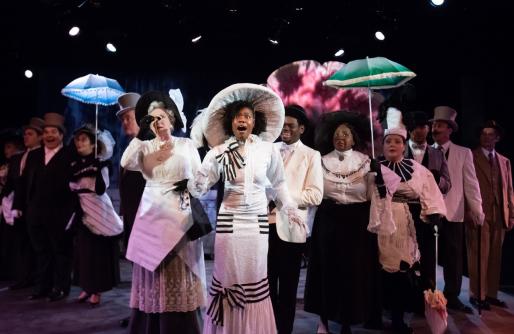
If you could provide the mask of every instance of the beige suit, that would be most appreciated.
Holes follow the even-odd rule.
[[[473,151],[473,159],[482,197],[482,205],[485,215],[485,219],[481,234],[481,290],[480,299],[484,300],[485,296],[496,298],[499,286],[501,265],[502,246],[506,228],[512,228],[514,221],[514,198],[512,182],[511,164],[509,159],[497,153],[491,163],[480,147]],[[478,265],[477,261],[478,251],[478,229],[474,224],[466,223],[466,240],[468,256],[468,263],[470,278],[470,287],[471,295],[478,298]]]
[[[323,173],[321,165],[321,157],[319,152],[305,145],[300,140],[292,153],[285,158],[284,165],[287,187],[292,198],[298,204],[300,216],[311,228],[314,215],[312,211],[320,204],[323,197]],[[274,210],[270,216],[270,223],[274,223],[276,218],[277,230],[278,236],[284,241],[289,242],[302,243],[306,241],[306,237],[305,230],[299,229],[297,224],[290,224],[286,215],[279,213],[275,216],[276,210]],[[283,143],[274,143],[280,149]]]

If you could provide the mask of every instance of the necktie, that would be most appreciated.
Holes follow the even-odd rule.
[[[490,166],[492,167],[490,168],[494,167],[494,162],[495,162],[494,160],[495,158],[493,153],[491,152],[489,152],[488,157]]]

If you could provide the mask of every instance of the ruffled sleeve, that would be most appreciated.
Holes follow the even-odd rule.
[[[270,182],[272,190],[273,196],[277,203],[277,206],[280,210],[284,208],[297,208],[297,204],[293,200],[289,194],[287,186],[282,158],[278,149],[275,145],[271,145],[271,154],[270,163],[268,169],[266,173],[267,177]]]
[[[124,169],[134,171],[142,171],[142,167],[143,157],[144,154],[142,149],[144,144],[145,143],[137,138],[133,138],[123,153],[120,164]]]
[[[428,222],[427,215],[438,214],[442,216],[446,216],[446,208],[443,196],[434,178],[432,173],[428,170],[423,168],[423,172],[421,175],[423,183],[420,194],[421,212],[420,217],[423,222]]]
[[[374,182],[374,176],[370,176],[368,186],[369,195],[371,199],[370,216],[368,227],[368,231],[378,234],[385,235],[390,235],[396,231],[396,226],[392,214],[392,198],[401,181],[400,177],[385,166],[381,165],[381,171],[387,191],[385,198],[381,198],[378,192],[378,190]]]
[[[195,167],[193,167],[194,177],[188,181],[188,189],[191,194],[196,197],[200,197],[207,193],[212,186],[220,179],[221,171],[219,163],[216,159],[216,155],[217,149],[215,148],[208,152],[203,161],[195,171]]]

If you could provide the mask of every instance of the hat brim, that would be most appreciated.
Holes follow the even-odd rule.
[[[27,129],[32,129],[39,133],[40,134],[44,133],[43,132],[43,127],[39,127],[28,125],[26,125],[22,127],[22,131],[25,131]]]
[[[202,119],[202,126],[205,137],[210,147],[213,147],[221,144],[230,137],[230,134],[226,134],[223,125],[223,120],[226,112],[225,107],[231,103],[237,101],[246,101],[252,104],[255,112],[263,113],[266,119],[266,129],[258,135],[263,141],[274,142],[279,136],[282,130],[285,116],[284,106],[279,96],[270,89],[260,85],[248,83],[241,83],[232,85],[222,90],[212,99]]]
[[[117,112],[116,113],[116,117],[120,117],[127,112],[133,110],[135,111],[135,107],[127,107],[122,109]]]
[[[442,121],[447,123],[453,130],[453,131],[457,132],[459,129],[458,125],[455,121],[443,119],[430,119],[429,122],[432,123],[435,121]]]
[[[148,109],[151,103],[155,101],[161,102],[165,105],[166,109],[172,111],[175,119],[175,124],[172,125],[175,130],[179,130],[184,127],[177,105],[173,101],[168,94],[158,91],[151,91],[143,94],[139,99],[135,107],[135,113],[136,119],[138,123],[142,118],[148,114]]]
[[[320,121],[316,127],[314,139],[315,147],[322,155],[327,154],[334,150],[333,141],[333,135],[338,126],[345,123],[350,124],[359,137],[360,140],[363,144],[371,140],[369,125],[369,119],[355,112],[347,111],[338,111],[336,112],[327,113],[322,115]]]

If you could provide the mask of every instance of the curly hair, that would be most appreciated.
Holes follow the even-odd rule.
[[[252,133],[258,135],[266,130],[267,125],[266,120],[264,113],[260,112],[256,112],[252,103],[248,101],[239,100],[229,103],[225,108],[225,113],[223,116],[223,127],[225,134],[229,135],[234,135],[232,129],[232,123],[234,119],[242,108],[247,108],[251,110],[254,116],[255,124]]]

